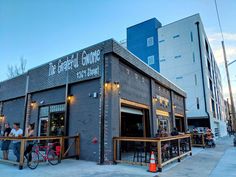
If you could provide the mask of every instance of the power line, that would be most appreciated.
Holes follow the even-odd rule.
[[[217,17],[220,30],[222,38],[222,41],[224,41],[224,39],[222,29],[221,23],[219,15],[218,7],[217,2],[217,0],[214,0],[216,9]]]

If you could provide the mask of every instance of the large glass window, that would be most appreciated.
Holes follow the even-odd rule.
[[[58,105],[53,105],[40,107],[39,112],[39,136],[49,136],[47,135],[53,136],[57,136],[64,135],[65,133],[65,104],[56,104]]]

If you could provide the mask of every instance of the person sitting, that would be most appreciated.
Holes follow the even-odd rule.
[[[214,136],[211,129],[207,129],[205,136],[206,144],[211,147],[214,147],[215,146],[214,137]]]
[[[179,135],[179,133],[176,127],[174,127],[171,133],[171,136],[175,136]]]

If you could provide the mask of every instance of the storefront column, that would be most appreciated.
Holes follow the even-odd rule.
[[[154,80],[151,79],[150,84],[150,90],[151,92],[150,97],[151,102],[150,106],[151,104],[150,114],[151,112],[150,117],[151,117],[150,121],[151,137],[154,137],[158,129],[157,120],[156,112],[157,106],[156,107],[157,103],[155,100],[156,95],[155,94],[155,84]]]
[[[25,118],[25,122],[24,129],[26,133],[27,129],[27,128],[30,122],[30,117],[31,109],[35,107],[37,105],[34,103],[32,103],[32,99],[31,94],[27,94],[26,96],[26,100],[25,107],[26,105],[25,110],[26,108],[25,113],[25,115],[24,120]]]
[[[3,102],[0,102],[0,115],[2,115],[3,111]]]
[[[184,125],[184,132],[185,130],[185,133],[188,128],[188,122],[186,112],[186,98],[183,98],[184,112],[183,111],[184,115],[184,123],[185,127]]]
[[[172,118],[172,122],[173,120],[172,125],[173,126],[172,129],[175,127],[176,127],[175,114],[175,110],[174,99],[174,95],[172,90],[170,93],[171,94],[170,97],[171,110]]]

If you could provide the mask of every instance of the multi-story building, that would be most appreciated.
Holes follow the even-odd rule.
[[[174,115],[183,116],[184,123],[181,128],[185,131],[187,127],[185,104],[186,93],[147,65],[118,44],[116,41],[110,39],[51,61],[38,67],[31,69],[24,74],[6,81],[0,82],[0,126],[7,122],[11,125],[15,122],[19,122],[24,130],[30,123],[35,123],[36,136],[72,136],[80,133],[80,159],[95,161],[101,163],[113,161],[113,137],[121,136],[132,137],[151,137],[155,136],[157,129],[161,126],[169,131],[173,129]],[[178,107],[178,111],[173,112],[173,104]]]
[[[208,40],[199,14],[194,15],[166,25],[158,27],[156,31],[151,34],[141,42],[145,43],[146,50],[149,50],[148,39],[157,36],[158,42],[154,42],[151,47],[155,48],[158,52],[159,56],[155,61],[159,63],[160,69],[159,71],[170,80],[186,91],[187,95],[186,103],[187,109],[188,124],[190,129],[197,127],[209,127],[212,129],[216,136],[222,136],[226,135],[226,122],[223,96],[221,79],[221,75]],[[130,39],[131,34],[128,33],[132,27],[127,29],[127,44],[129,44],[133,37]],[[143,29],[146,25],[141,24],[135,25],[135,28],[139,28]],[[147,62],[147,57],[143,58],[139,56],[141,59],[152,67],[150,63]],[[127,45],[128,49],[132,49],[131,51],[136,54],[134,49]],[[149,57],[155,54],[149,53]]]
[[[160,71],[160,67],[158,59],[159,57],[159,53],[158,48],[156,44],[158,44],[158,38],[157,29],[161,27],[162,26],[160,22],[155,18],[151,19],[136,25],[127,28],[127,48],[133,53],[154,69],[159,72]]]

